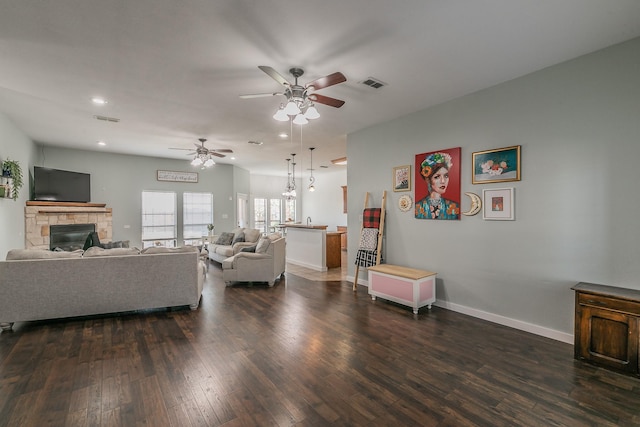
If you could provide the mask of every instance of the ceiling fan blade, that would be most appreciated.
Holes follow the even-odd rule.
[[[180,150],[193,151],[193,149],[189,148],[170,148],[168,149],[175,150]]]
[[[275,80],[280,84],[286,87],[291,86],[291,84],[280,74],[274,69],[272,67],[266,66],[258,66],[258,68],[267,74]]]
[[[341,83],[346,81],[346,77],[340,72],[337,72],[320,78],[313,81],[309,83],[305,86],[307,88],[312,87],[316,90],[322,89],[327,87]]]
[[[337,108],[340,108],[343,104],[344,106],[345,101],[330,97],[321,95],[316,93],[314,93],[308,96],[314,102],[330,106]]]
[[[227,153],[233,153],[233,150],[229,149],[211,149],[210,152]]]
[[[240,98],[245,99],[249,99],[263,97],[267,97],[279,95],[284,95],[284,93],[261,93],[259,94],[247,94],[239,95]]]
[[[227,156],[225,154],[221,154],[215,151],[211,150],[207,153],[213,156],[219,157],[222,158]]]

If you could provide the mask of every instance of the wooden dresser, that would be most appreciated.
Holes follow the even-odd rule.
[[[588,283],[579,283],[572,288],[575,292],[575,312],[574,355],[576,359],[587,361],[594,364],[637,376],[640,376],[639,346],[640,342],[640,290],[628,289]]]

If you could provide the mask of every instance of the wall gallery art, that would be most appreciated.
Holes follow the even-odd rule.
[[[515,220],[514,209],[514,188],[500,188],[498,189],[483,189],[483,219],[488,220]]]
[[[411,191],[411,165],[406,165],[404,166],[393,167],[393,189],[395,192],[406,191]]]
[[[475,152],[472,155],[472,164],[473,168],[472,175],[472,183],[477,184],[498,182],[519,181],[521,172],[520,155],[521,146],[513,146],[509,147]]]
[[[431,219],[454,220],[460,219],[461,186],[461,166],[460,162],[461,156],[461,147],[424,153],[416,155],[414,167],[415,171],[414,197],[415,203],[415,219]]]

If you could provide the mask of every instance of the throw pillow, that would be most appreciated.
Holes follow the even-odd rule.
[[[262,253],[266,252],[270,244],[270,239],[266,238],[260,238],[257,245],[256,246],[255,252],[258,253]]]
[[[256,245],[253,246],[241,248],[240,252],[249,252],[253,253],[256,252]]]
[[[83,257],[87,258],[90,257],[113,256],[136,255],[140,254],[140,251],[136,248],[118,248],[104,249],[100,247],[94,246],[84,251]]]
[[[244,231],[245,237],[245,241],[248,242],[257,242],[261,234],[261,231],[257,229],[245,229]]]
[[[83,250],[70,251],[54,251],[34,249],[11,249],[6,256],[6,260],[20,260],[41,259],[64,258],[81,258]]]
[[[234,235],[234,233],[227,232],[223,232],[218,238],[215,244],[220,245],[225,245],[223,246],[231,245],[233,241]]]
[[[239,242],[245,242],[245,236],[243,232],[239,232],[238,234],[234,235],[233,242],[232,240],[232,245],[234,245]]]
[[[104,243],[102,244],[102,248],[107,249],[118,248],[122,248],[122,242],[117,242],[110,242]]]

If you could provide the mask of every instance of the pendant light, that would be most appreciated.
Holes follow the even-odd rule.
[[[316,147],[311,147],[309,148],[310,154],[310,175],[309,180],[310,182],[308,188],[310,192],[314,192],[315,191],[315,187],[314,185],[315,179],[313,176],[313,151]]]

